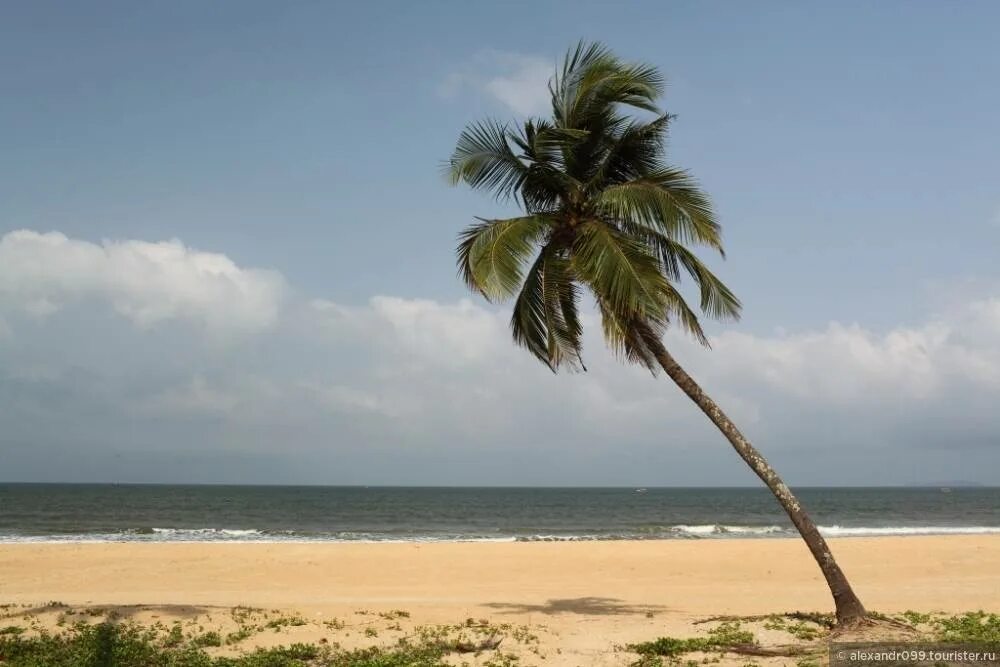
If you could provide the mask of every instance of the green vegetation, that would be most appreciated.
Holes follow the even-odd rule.
[[[130,624],[105,623],[90,625],[80,623],[57,635],[44,633],[28,638],[18,635],[5,634],[0,640],[0,663],[12,667],[366,667],[444,667],[445,649],[439,646],[415,646],[403,645],[384,649],[375,647],[350,651],[340,651],[329,647],[303,644],[267,649],[259,649],[238,657],[213,657],[202,650],[201,646],[217,646],[218,633],[208,633],[182,646],[172,645],[157,638],[157,631]],[[205,637],[212,637],[207,644]]]
[[[906,611],[900,615],[904,620],[914,626],[917,626],[930,623],[931,620],[934,614],[911,611]]]
[[[195,647],[217,647],[222,645],[222,639],[219,633],[214,631],[206,632],[191,639],[190,644]]]
[[[184,641],[183,627],[179,622],[175,622],[167,634],[163,642],[165,646],[170,648],[180,646]]]
[[[388,612],[380,612],[378,615],[382,618],[387,620],[391,620],[405,618],[410,618],[410,614],[408,611],[395,609]]]
[[[285,627],[289,627],[302,626],[307,624],[306,620],[298,616],[280,616],[266,622],[264,627],[277,631]]]
[[[954,616],[945,616],[926,621],[937,631],[939,640],[946,642],[967,643],[977,643],[1000,647],[1000,615],[981,611],[976,611]]]
[[[297,615],[285,615],[280,612],[236,608],[230,613],[238,629],[225,635],[213,628],[211,615],[176,621],[167,625],[158,621],[149,626],[122,620],[112,612],[103,619],[95,619],[84,609],[64,612],[81,620],[49,630],[31,613],[5,615],[11,620],[19,620],[22,624],[0,628],[0,665],[7,667],[450,667],[467,661],[454,662],[453,657],[468,654],[482,655],[476,663],[487,667],[510,667],[521,664],[518,655],[497,651],[501,641],[507,640],[524,646],[540,657],[537,638],[527,627],[469,619],[464,623],[452,625],[416,626],[410,635],[399,635],[385,644],[348,650],[325,636],[312,643],[294,643],[272,648],[252,648],[235,655],[233,645],[264,632],[305,625],[332,631],[345,629],[346,625],[337,619],[310,622]],[[399,629],[399,619],[409,618],[409,612],[396,610],[378,614],[381,620]],[[379,631],[367,622],[362,625],[365,637],[378,637]]]
[[[694,622],[698,624],[711,622],[720,624],[708,631],[706,636],[684,638],[666,637],[624,647],[640,656],[631,667],[661,667],[668,664],[674,667],[684,664],[681,659],[688,654],[699,653],[708,655],[697,662],[687,661],[688,667],[718,661],[725,652],[765,656],[796,658],[796,667],[819,667],[823,662],[820,658],[825,650],[825,639],[835,624],[835,618],[829,614],[794,612],[788,614],[736,617],[715,617]],[[1000,651],[1000,614],[977,611],[953,615],[936,612],[930,613],[907,611],[893,616],[871,611],[869,617],[914,633],[913,639],[960,644],[978,644]],[[762,646],[745,624],[757,624],[765,630],[784,632],[799,641],[787,644]]]
[[[770,617],[764,622],[763,627],[770,630],[778,630],[786,632],[798,639],[805,641],[810,641],[818,638],[824,634],[828,626],[818,624],[814,621],[798,620],[791,620],[785,616],[775,615]]]
[[[757,644],[757,640],[751,631],[743,629],[741,623],[737,621],[727,621],[708,631],[706,637],[682,638],[662,637],[653,641],[630,645],[628,649],[640,655],[674,657],[689,653],[723,651],[736,647]]]
[[[108,610],[104,619],[91,616],[87,609],[41,611],[25,607],[24,611],[0,614],[8,625],[0,627],[0,666],[11,667],[454,667],[473,663],[486,667],[536,667],[546,663],[536,631],[540,628],[469,618],[458,624],[412,626],[405,632],[395,629],[408,614],[396,611],[363,614],[364,620],[352,626],[336,619],[310,620],[276,611],[233,609],[230,616],[238,627],[233,631],[228,615],[203,615],[142,626]],[[834,620],[829,615],[797,613],[777,615],[704,619],[712,628],[694,637],[665,637],[619,648],[637,654],[633,667],[694,667],[721,662],[725,653],[755,657],[782,657],[798,667],[816,667],[821,664],[827,635]],[[890,616],[872,614],[891,623],[911,625],[927,640],[984,644],[1000,648],[1000,614],[977,611],[955,615],[910,611]],[[307,624],[312,643],[295,642],[290,636],[287,645],[265,649],[252,646],[252,638],[257,635],[272,640],[271,630],[281,630]],[[372,645],[348,650],[335,641],[351,635],[369,637]],[[792,642],[771,635],[755,635],[755,629],[785,633]],[[64,615],[77,621],[54,627],[51,621]],[[237,645],[248,639],[245,649]]]
[[[527,626],[510,624],[493,624],[485,619],[475,619],[469,618],[463,624],[447,625],[422,626],[415,629],[417,637],[425,644],[437,646],[456,652],[476,652],[479,647],[499,645],[501,637],[509,637],[515,642],[529,647],[533,651],[537,649],[539,638]]]
[[[225,643],[229,645],[238,643],[244,640],[255,634],[255,630],[251,627],[245,626],[241,626],[238,630],[228,633],[225,638]]]

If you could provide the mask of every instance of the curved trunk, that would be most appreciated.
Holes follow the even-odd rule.
[[[701,388],[695,381],[673,358],[659,339],[646,328],[640,326],[640,334],[664,371],[698,406],[718,428],[741,457],[772,492],[795,526],[818,564],[830,588],[835,604],[837,623],[845,625],[856,623],[866,618],[866,611],[833,556],[825,540],[800,503],[774,470],[721,409]]]

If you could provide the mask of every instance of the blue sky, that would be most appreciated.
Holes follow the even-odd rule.
[[[0,391],[16,400],[5,408],[13,472],[0,478],[38,478],[55,452],[74,451],[58,478],[111,476],[142,481],[268,481],[278,455],[263,433],[278,432],[306,463],[275,471],[277,481],[448,482],[432,471],[442,461],[500,472],[469,476],[481,483],[697,483],[746,481],[712,433],[684,415],[680,396],[608,363],[607,375],[551,380],[533,368],[524,379],[580,391],[635,391],[634,410],[656,390],[670,409],[626,439],[637,444],[622,456],[600,436],[580,449],[578,434],[527,455],[549,474],[525,475],[522,467],[503,468],[505,437],[466,432],[453,414],[419,423],[383,406],[416,399],[431,372],[441,372],[441,400],[487,387],[515,421],[526,419],[497,367],[481,367],[482,349],[460,374],[434,355],[443,322],[495,313],[476,301],[465,311],[452,257],[456,232],[473,217],[505,211],[487,198],[447,186],[439,171],[464,124],[485,115],[510,118],[539,109],[545,70],[578,38],[603,40],[625,58],[656,63],[671,82],[664,106],[678,116],[670,142],[671,161],[691,169],[715,198],[730,258],[716,267],[745,301],[744,321],[710,330],[754,347],[718,344],[714,360],[692,347],[692,364],[737,404],[766,453],[771,443],[797,480],[836,483],[848,464],[824,477],[811,462],[816,452],[794,448],[799,437],[835,445],[840,423],[855,424],[853,439],[883,441],[885,460],[912,455],[915,467],[891,478],[902,482],[942,475],[997,483],[999,428],[962,398],[997,399],[993,309],[1000,327],[1000,120],[1000,51],[995,45],[1000,6],[993,2],[525,3],[36,3],[0,8],[0,231],[60,232],[67,242],[40,252],[38,238],[6,236],[8,267],[0,271]],[[412,317],[428,326],[427,365],[387,385],[370,332],[318,337],[314,311],[322,306],[358,319]],[[290,427],[280,419],[252,424],[241,410],[263,414],[303,385],[334,390],[334,403],[381,414],[368,426],[357,413],[304,411]],[[918,367],[935,366],[926,389],[889,416],[837,403],[853,395],[897,397],[918,386],[892,342],[920,334]],[[662,427],[720,452],[684,451],[690,475],[649,476],[650,465],[678,465],[656,436]],[[156,242],[181,242],[181,260],[150,287],[161,266],[138,268],[130,252],[148,259],[147,247],[120,245],[117,256],[101,243]],[[243,285],[233,293],[196,283],[209,252],[232,263]],[[808,347],[839,331],[861,331],[875,358],[849,341],[821,367]],[[735,372],[754,350],[782,359],[797,354],[792,381],[767,365]],[[918,450],[906,449],[917,412],[942,429]],[[122,407],[136,394],[177,398],[166,413]],[[977,443],[964,465],[948,458],[952,438]],[[857,363],[859,369],[888,368],[884,377],[839,381]],[[167,444],[179,438],[193,444],[173,469],[157,458],[181,456]],[[231,341],[222,322],[244,323],[255,332]],[[316,473],[317,463],[351,461],[349,472]],[[215,309],[207,293],[229,306],[253,293],[237,312]],[[108,387],[103,404],[81,408],[99,385]],[[258,396],[233,395],[255,382],[270,388]],[[238,449],[248,430],[261,440],[256,449]],[[81,416],[54,427],[49,411]],[[89,456],[98,468],[85,474],[78,464]],[[78,266],[63,263],[102,249]],[[858,450],[854,462],[879,459]],[[393,417],[407,425],[384,430]]]

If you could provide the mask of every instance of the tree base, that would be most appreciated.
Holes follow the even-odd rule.
[[[843,622],[838,622],[831,630],[830,638],[837,641],[862,643],[875,642],[910,641],[924,639],[923,635],[913,627],[903,622],[892,619],[873,617],[869,615],[853,618]]]

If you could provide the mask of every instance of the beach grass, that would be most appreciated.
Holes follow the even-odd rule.
[[[354,612],[397,632],[395,638],[382,645],[343,647],[338,640],[349,639],[352,630],[371,641],[380,636],[375,624],[350,625],[337,619],[313,623],[294,613],[245,607],[231,608],[226,624],[235,624],[237,629],[227,633],[206,626],[219,624],[219,620],[199,616],[166,624],[161,622],[143,624],[122,618],[118,611],[101,608],[73,608],[58,602],[36,607],[7,606],[4,611],[5,624],[0,624],[0,664],[12,667],[420,667],[470,665],[462,656],[474,657],[476,666],[501,667],[518,664],[518,657],[499,648],[503,641],[533,650],[538,640],[525,626],[472,619],[460,623],[413,626],[406,634],[398,622],[411,616],[405,609],[370,613],[363,610]],[[317,641],[258,646],[247,640],[279,634],[307,625],[318,625],[330,633]]]
[[[680,638],[668,636],[626,646],[627,650],[637,653],[640,657],[632,666],[637,667],[658,667],[665,665],[698,664],[718,661],[706,656],[733,655],[794,658],[797,667],[808,667],[824,663],[834,627],[832,614],[794,613],[736,618],[718,617],[698,621],[719,623],[701,636]],[[874,641],[935,642],[956,645],[974,646],[993,651],[1000,650],[1000,615],[979,610],[957,614],[909,611],[891,615],[873,612],[875,629],[857,635],[836,637],[840,641]],[[765,645],[746,624],[752,624],[762,630],[771,631],[772,640]],[[684,660],[692,655],[700,656],[701,660]],[[782,634],[787,636],[785,642],[777,638]]]
[[[224,634],[217,622],[199,616],[171,623],[140,623],[103,608],[73,608],[57,603],[26,609],[8,608],[0,628],[0,665],[14,667],[454,667],[458,666],[507,667],[545,664],[548,659],[531,627],[471,618],[456,624],[414,625],[379,644],[378,627],[389,631],[411,615],[403,610],[356,613],[374,624],[350,625],[336,619],[318,623],[328,634],[317,641],[291,641],[271,646],[254,645],[253,638],[267,638],[308,624],[318,625],[295,613],[242,607],[231,608],[227,621],[238,629]],[[695,622],[696,634],[682,637],[666,636],[617,647],[625,663],[638,667],[719,663],[748,665],[779,656],[800,667],[823,663],[832,630],[828,615],[796,612],[763,616],[706,618]],[[979,610],[958,614],[909,611],[876,617],[907,630],[911,639],[968,644],[1000,648],[1000,615]],[[364,646],[342,646],[352,630],[372,643]]]
[[[0,663],[15,667],[299,667],[307,665],[311,667],[427,667],[441,665],[446,650],[442,647],[429,645],[343,650],[325,645],[298,643],[270,648],[258,648],[237,656],[212,656],[203,649],[218,644],[201,642],[196,639],[176,645],[159,637],[156,630],[129,623],[121,624],[104,622],[92,625],[81,623],[62,633],[40,633],[33,636],[7,635],[0,639]]]

